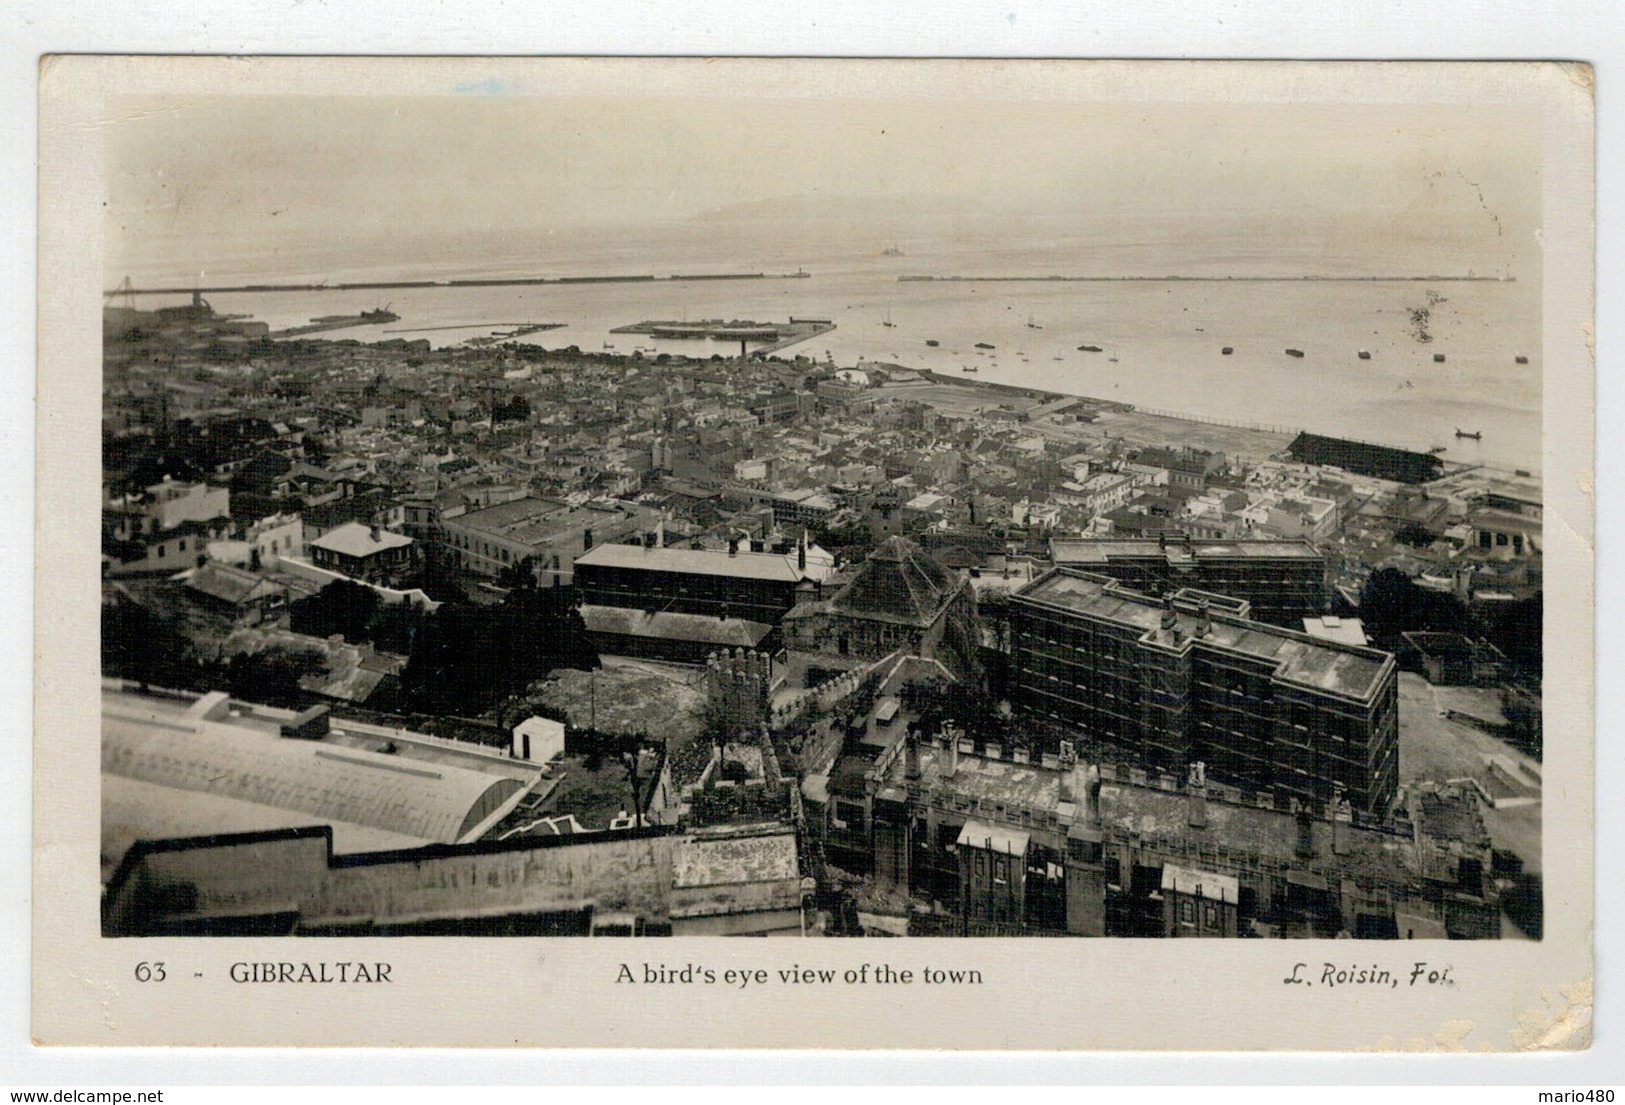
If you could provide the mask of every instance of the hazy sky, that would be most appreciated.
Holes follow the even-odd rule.
[[[110,272],[175,264],[179,270],[274,249],[284,255],[391,239],[487,239],[705,219],[708,225],[827,219],[884,222],[902,234],[1037,215],[1083,226],[1198,215],[1216,226],[1329,220],[1379,236],[1389,227],[1428,226],[1504,254],[1511,268],[1532,255],[1540,202],[1538,136],[1534,120],[1502,107],[1091,102],[934,96],[842,98],[840,88],[811,95],[755,98],[738,86],[685,97],[525,95],[494,82],[459,95],[299,96],[223,95],[122,99],[106,130]]]

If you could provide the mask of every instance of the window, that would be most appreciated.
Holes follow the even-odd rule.
[[[1181,922],[1188,924],[1194,924],[1196,920],[1195,905],[1191,900],[1182,900],[1179,905],[1179,913]]]

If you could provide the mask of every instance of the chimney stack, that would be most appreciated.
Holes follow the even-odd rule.
[[[1197,638],[1203,638],[1211,631],[1211,625],[1209,605],[1208,600],[1202,599],[1198,605],[1197,620],[1193,636]]]
[[[1352,845],[1352,807],[1345,794],[1345,789],[1340,783],[1334,787],[1334,804],[1332,822],[1332,846],[1334,854],[1347,855]]]
[[[1313,858],[1315,852],[1313,835],[1314,819],[1310,803],[1294,799],[1296,819],[1296,841],[1295,854],[1301,859]]]
[[[921,779],[922,775],[918,735],[915,731],[910,730],[905,741],[905,780],[915,782]]]
[[[1199,829],[1207,827],[1205,796],[1205,765],[1201,760],[1191,763],[1187,782],[1188,794],[1187,822],[1189,827]]]
[[[736,556],[738,551],[738,537],[730,537],[728,544],[728,555],[731,557]]]
[[[378,525],[374,524],[370,526],[370,532],[371,540],[375,543],[381,543],[381,531]]]
[[[588,551],[592,549],[594,540],[593,531],[592,527],[585,527],[583,531],[583,551]]]

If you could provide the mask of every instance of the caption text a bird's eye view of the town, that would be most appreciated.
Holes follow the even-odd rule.
[[[725,66],[664,90],[583,96],[480,82],[423,95],[136,96],[106,129],[101,435],[101,931],[106,935],[1030,936],[1540,940],[1542,933],[1542,234],[1539,117],[1466,104],[1166,103],[993,95],[987,82],[900,78],[891,96],[828,82],[797,96],[726,79]]]

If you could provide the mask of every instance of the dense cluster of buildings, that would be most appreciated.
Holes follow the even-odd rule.
[[[304,709],[109,680],[104,686],[104,926],[109,933],[797,933],[827,931],[1154,936],[1492,937],[1501,934],[1500,890],[1517,859],[1492,839],[1490,816],[1507,794],[1469,778],[1429,779],[1407,772],[1397,657],[1368,644],[1358,622],[1361,582],[1382,567],[1478,610],[1539,594],[1541,514],[1534,483],[1420,469],[1378,450],[1328,468],[1324,438],[1275,456],[1130,442],[1109,430],[1121,405],[946,384],[894,366],[589,354],[516,345],[431,350],[426,343],[274,340],[197,305],[163,315],[114,311],[107,327],[103,560],[107,603],[141,605],[187,636],[200,655],[311,648],[326,669],[303,676]],[[430,735],[418,722],[360,713],[408,662],[374,642],[303,636],[287,625],[287,608],[337,581],[367,587],[381,604],[496,603],[520,587],[565,595],[595,652],[704,687],[700,734],[618,733],[505,708],[477,720],[479,740]],[[1504,678],[1508,659],[1469,635],[1418,633],[1405,640],[1426,678],[1482,684]]]

